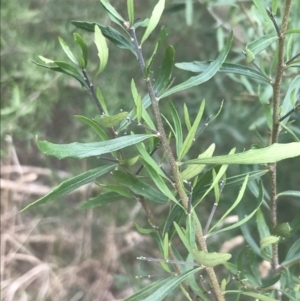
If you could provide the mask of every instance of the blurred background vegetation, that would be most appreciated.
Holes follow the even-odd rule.
[[[56,143],[86,142],[95,141],[96,137],[88,127],[72,116],[79,115],[94,117],[95,109],[88,92],[83,90],[77,82],[61,74],[51,72],[36,66],[31,61],[38,61],[39,54],[51,59],[66,59],[58,41],[58,36],[62,37],[72,49],[74,45],[72,34],[76,30],[70,21],[75,20],[95,21],[104,24],[111,24],[99,1],[2,0],[1,5],[1,198],[2,241],[1,260],[2,300],[121,300],[150,280],[136,280],[133,276],[154,273],[160,267],[138,263],[135,256],[147,255],[154,257],[159,255],[152,241],[136,232],[133,220],[145,227],[144,214],[134,202],[127,204],[122,202],[92,211],[77,211],[76,206],[98,192],[100,188],[91,185],[53,203],[19,214],[19,210],[29,203],[39,198],[70,175],[76,175],[97,164],[97,160],[59,160],[41,155],[35,144],[35,136]],[[215,59],[230,29],[234,29],[234,44],[228,61],[247,64],[242,52],[246,44],[264,34],[263,22],[250,1],[195,1],[193,23],[189,27],[186,23],[184,5],[177,5],[181,2],[169,0],[160,24],[165,25],[169,35],[166,43],[174,46],[176,53],[175,62],[186,62]],[[216,154],[224,154],[234,147],[241,151],[255,143],[260,143],[255,132],[255,128],[266,141],[269,133],[263,116],[264,108],[259,101],[258,84],[240,77],[219,75],[201,86],[177,94],[171,99],[180,111],[184,102],[188,105],[192,121],[202,99],[206,99],[206,117],[217,112],[223,99],[225,100],[222,112],[214,122],[210,124],[194,147],[191,155],[197,155],[212,143],[216,143]],[[110,58],[106,71],[98,78],[94,78],[98,63],[92,35],[78,30],[89,44],[90,59],[87,69],[95,85],[100,87],[111,111],[128,110],[132,105],[130,82],[133,77],[143,91],[143,81],[137,64],[131,53],[110,45]],[[290,159],[279,164],[279,191],[296,189],[300,182],[299,167]],[[279,202],[280,222],[288,221],[299,212],[299,200],[291,198]],[[136,14],[143,19],[149,16],[156,1],[136,1]],[[235,197],[239,188],[224,190],[218,216],[225,210]],[[238,229],[223,237],[222,241],[212,241],[213,250],[220,250],[229,239],[239,238],[242,233]],[[190,72],[183,72],[174,68],[175,83],[179,83],[191,76]],[[212,207],[213,198],[209,196],[200,209],[205,218]],[[122,15],[126,16],[126,1],[115,1],[110,1]],[[271,96],[271,88],[261,85],[261,97],[267,104]],[[143,48],[145,56],[151,54],[155,32]],[[300,4],[294,3],[291,19],[291,27],[296,22]],[[154,209],[157,216],[163,221],[168,209],[162,206]],[[270,62],[275,50],[272,46],[269,52],[262,55],[267,67]],[[299,136],[299,114],[294,113],[294,131]],[[245,207],[253,203],[252,196],[249,192],[244,201]],[[238,167],[231,167],[228,174],[233,175],[241,172]],[[162,105],[162,109],[168,117],[168,105],[166,100]],[[162,55],[155,60],[154,71],[159,67]],[[288,135],[283,135],[283,141],[291,140]],[[268,177],[264,183],[268,189]],[[278,10],[278,21],[282,13]],[[287,89],[289,79],[284,83]]]

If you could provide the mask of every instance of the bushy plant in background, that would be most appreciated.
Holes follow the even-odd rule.
[[[197,73],[182,83],[174,84],[172,74],[176,49],[169,44],[162,52],[162,45],[167,36],[164,27],[159,31],[147,58],[143,56],[144,45],[158,24],[164,9],[165,1],[160,0],[155,7],[150,19],[135,20],[133,1],[127,0],[128,17],[122,17],[108,1],[102,0],[102,4],[112,21],[121,27],[121,31],[95,22],[75,21],[71,22],[78,28],[93,32],[100,63],[96,75],[102,74],[110,57],[106,39],[125,51],[130,51],[143,79],[139,84],[133,78],[128,92],[124,93],[124,102],[131,102],[128,112],[119,112],[109,106],[109,101],[98,87],[94,87],[87,70],[88,46],[81,35],[74,33],[74,39],[80,51],[77,55],[61,37],[59,42],[72,63],[40,57],[44,64],[35,63],[54,71],[66,74],[80,82],[83,88],[89,91],[99,112],[92,117],[75,116],[98,135],[100,142],[55,144],[37,139],[37,144],[42,153],[60,158],[81,158],[97,157],[98,166],[62,183],[50,193],[29,205],[25,209],[48,202],[68,193],[85,184],[95,181],[103,187],[100,194],[80,205],[79,209],[89,209],[103,206],[112,202],[137,200],[143,206],[149,224],[137,225],[137,230],[153,238],[163,258],[172,261],[173,265],[165,262],[161,263],[162,268],[173,276],[153,282],[126,300],[161,300],[178,286],[187,300],[210,299],[208,292],[217,300],[232,300],[248,296],[262,300],[279,300],[286,296],[293,301],[298,298],[296,273],[300,241],[295,239],[293,244],[286,243],[288,237],[295,236],[299,228],[299,217],[279,224],[277,220],[277,199],[283,196],[299,196],[299,190],[277,191],[276,162],[293,157],[296,163],[300,154],[299,138],[290,118],[299,106],[299,78],[290,68],[298,68],[297,54],[291,37],[286,44],[288,56],[285,60],[285,36],[298,34],[298,29],[287,29],[291,0],[281,6],[274,0],[272,9],[266,13],[260,1],[254,1],[265,20],[260,24],[270,31],[275,28],[275,33],[264,34],[247,44],[244,53],[247,59],[254,67],[229,62],[227,58],[232,45],[233,33],[229,34],[217,58],[213,60],[189,63],[177,63],[176,67]],[[167,97],[206,82],[219,72],[225,73],[232,77],[243,76],[240,82],[250,90],[249,78],[260,82],[262,87],[271,87],[272,104],[268,105],[265,100],[269,97],[259,95],[265,114],[251,127],[257,130],[258,142],[248,150],[237,152],[233,145],[228,155],[214,156],[215,149],[218,145],[213,142],[194,156],[190,154],[191,148],[201,144],[201,136],[208,123],[217,123],[223,106],[206,119],[202,119],[208,100],[202,100],[193,120],[183,97],[176,108],[170,101],[168,117],[161,114],[160,107]],[[239,255],[233,258],[231,253],[215,252],[209,241],[221,233],[240,227],[250,248],[242,249]],[[214,216],[217,206],[222,204],[222,190],[237,185],[241,189],[219,216]],[[269,70],[262,60],[258,67],[254,61],[259,54],[276,44]],[[258,262],[263,259],[273,264],[268,280],[262,280],[257,272]],[[208,218],[203,217],[199,208],[209,194],[213,196],[214,205]],[[168,216],[158,222],[153,212],[158,205],[167,205],[169,209]],[[239,220],[229,226],[222,225],[223,221],[234,209],[238,212]],[[251,209],[242,202],[248,186],[256,203]],[[282,98],[280,94],[284,70],[292,79]],[[253,236],[247,222],[255,215],[259,239]],[[241,172],[227,177],[227,169],[232,165],[242,165]],[[197,268],[191,269],[178,265],[186,259],[192,261]],[[274,16],[278,10],[282,12],[283,23],[279,29]],[[162,62],[158,71],[152,69],[155,57],[161,56]],[[192,2],[187,1],[187,23],[191,22]],[[198,271],[209,279],[209,285],[203,285],[198,275]],[[278,246],[280,242],[286,249],[279,261]],[[279,133],[284,130],[290,135],[279,142]],[[139,85],[144,85],[147,91],[145,96],[141,96]],[[259,133],[267,123],[270,135]],[[271,184],[265,188],[266,173],[271,177]],[[144,32],[140,40],[136,35],[136,30]],[[249,268],[249,263],[256,263]]]

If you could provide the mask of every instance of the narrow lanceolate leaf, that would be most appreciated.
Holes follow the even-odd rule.
[[[293,109],[295,105],[292,101],[292,94],[296,100],[299,99],[300,95],[300,75],[299,75],[295,77],[291,83],[286,93],[285,97],[283,101],[281,114],[279,115],[283,116],[288,113],[291,109]],[[288,122],[289,118],[289,116],[282,121],[283,124],[286,124]]]
[[[79,46],[80,47],[82,52],[82,56],[84,63],[85,64],[79,66],[82,68],[86,68],[88,60],[88,50],[87,45],[84,41],[82,37],[77,33],[74,33],[73,36],[75,41]]]
[[[164,300],[164,299],[171,291],[179,286],[181,282],[185,280],[185,279],[199,271],[202,267],[198,267],[198,268],[190,270],[184,273],[177,276],[172,276],[163,280],[159,280],[145,287],[137,292],[133,295],[128,298],[127,298],[123,301],[142,301],[140,300],[147,301],[159,301]]]
[[[202,73],[199,75],[192,77],[186,81],[178,85],[171,88],[165,92],[159,98],[163,98],[180,91],[188,89],[197,85],[199,85],[207,81],[213,77],[218,71],[221,67],[225,60],[230,50],[233,36],[232,32],[227,40],[226,44],[225,45],[217,59],[211,63],[207,69]]]
[[[93,156],[97,156],[115,151],[126,147],[132,145],[136,144],[155,135],[140,134],[134,135],[124,136],[117,138],[111,140],[91,143],[78,143],[78,142],[67,144],[53,144],[49,142],[45,141],[41,141],[37,140],[37,146],[44,154],[54,156],[60,159],[69,157],[76,158],[85,158]]]
[[[172,75],[173,65],[174,67],[175,51],[173,47],[174,46],[169,45],[165,50],[165,52],[163,60],[161,65],[159,68],[158,76],[154,84],[154,88],[157,92],[159,96],[162,94],[168,85],[171,79]],[[144,107],[148,107],[150,105],[150,101],[149,99],[149,104],[147,103],[143,100]]]
[[[131,26],[134,25],[134,0],[127,0],[127,8],[129,21]]]
[[[241,188],[237,197],[235,201],[231,206],[221,218],[222,219],[219,219],[217,223],[212,227],[211,228],[209,232],[212,232],[213,229],[217,227],[217,225],[221,223],[229,214],[240,202],[242,199],[246,189],[249,177],[249,175],[247,175]]]
[[[89,88],[85,81],[83,76],[79,73],[77,69],[71,65],[65,62],[56,61],[52,61],[40,56],[40,59],[47,63],[46,60],[48,60],[48,63],[52,63],[55,64],[51,66],[43,65],[39,63],[32,61],[32,62],[38,66],[54,71],[66,74],[71,76],[72,77],[73,77],[81,83],[82,87],[85,87],[86,89],[90,89]]]
[[[118,125],[121,121],[125,119],[128,114],[128,112],[121,112],[121,113],[111,116],[97,115],[94,119],[98,124],[104,127],[110,128],[111,127]]]
[[[162,44],[167,36],[166,28],[162,27],[159,32],[158,37],[153,50],[152,54],[148,60],[147,61],[145,65],[145,67],[144,71],[145,77],[148,77],[151,71],[150,69],[153,61],[157,53],[157,52],[160,48]]]
[[[136,57],[136,53],[133,44],[117,30],[109,26],[104,26],[98,23],[94,22],[76,21],[72,21],[71,23],[78,28],[91,32],[94,32],[95,25],[96,25],[100,28],[103,35],[114,44],[118,47],[122,49],[126,49],[130,50]]]
[[[226,294],[233,294],[249,296],[255,298],[255,300],[268,301],[278,301],[278,299],[275,299],[271,297],[263,295],[259,293],[245,292],[238,290],[240,291],[235,291],[229,290],[224,292]]]
[[[212,158],[206,158],[190,160],[183,163],[186,164],[264,164],[276,162],[286,159],[300,156],[300,142],[294,142],[292,143],[280,144],[276,143],[270,146],[264,148],[258,149],[253,149],[246,151],[242,153],[211,157]]]
[[[63,182],[49,193],[36,201],[30,204],[21,211],[24,211],[32,207],[51,201],[69,193],[82,186],[86,184],[94,181],[98,178],[104,175],[113,170],[116,166],[117,165],[108,165],[100,167],[88,171],[81,174],[65,181]]]
[[[178,157],[179,154],[182,146],[183,140],[183,135],[182,131],[181,122],[179,115],[175,107],[172,102],[170,102],[171,114],[172,116],[175,129],[176,148],[176,153]]]
[[[101,3],[106,10],[118,20],[122,22],[126,21],[124,19],[115,9],[109,2],[108,0],[100,0]]]
[[[159,190],[167,197],[173,201],[178,204],[178,202],[163,180],[159,173],[145,160],[142,157],[141,159],[143,165],[147,171],[153,181],[156,185]]]
[[[195,164],[191,164],[193,165],[189,165],[186,169],[181,172],[181,178],[185,180],[189,180],[193,178],[202,172],[206,165],[205,164],[201,164],[197,165]],[[215,144],[211,144],[208,148],[208,149],[198,156],[198,158],[208,158],[212,157],[213,153],[215,149]]]
[[[140,94],[139,94],[137,89],[135,83],[134,79],[132,79],[131,84],[131,90],[135,104],[136,107],[136,111],[138,123],[142,122],[141,121],[143,108],[142,107],[142,103]]]
[[[134,175],[124,173],[120,171],[115,171],[113,174],[114,177],[119,184],[125,187],[130,190],[137,195],[143,196],[145,199],[159,204],[164,204],[168,201],[168,197],[158,191],[148,184],[144,182],[141,178],[133,176]]]
[[[277,194],[277,197],[283,196],[287,196],[298,197],[300,198],[300,191],[289,190],[287,191],[281,192]]]
[[[60,37],[59,38],[59,42],[64,51],[72,62],[76,65],[79,66],[79,62],[78,61],[72,52],[69,47],[64,40]]]
[[[217,265],[222,264],[226,262],[231,258],[231,254],[227,253],[216,253],[218,252],[208,253],[209,252],[199,251],[194,249],[193,252],[193,256],[196,262],[200,264],[201,265],[208,267],[213,267]]]
[[[255,69],[245,66],[237,64],[227,63],[223,63],[221,67],[218,71],[218,72],[225,73],[229,73],[243,75],[247,77],[252,78],[265,83],[270,83],[270,80],[263,75],[262,73]],[[211,61],[195,61],[193,62],[188,62],[176,63],[175,66],[180,69],[193,72],[200,73],[204,72],[209,66],[211,63]]]
[[[278,38],[277,34],[268,34],[264,36],[263,36],[248,44],[246,47],[248,49],[255,55],[259,53],[265,49],[273,43],[278,40]]]
[[[148,25],[141,41],[141,46],[145,40],[146,40],[156,27],[159,21],[161,16],[164,9],[165,4],[165,0],[159,0],[159,1],[156,6],[155,6],[149,21]]]
[[[186,7],[185,11],[186,21],[187,25],[192,25],[193,17],[193,1],[191,0],[186,0]]]
[[[188,134],[182,145],[178,158],[178,160],[181,160],[187,153],[191,147],[194,141],[195,136],[199,126],[199,124],[201,120],[205,106],[205,101],[204,99],[201,103],[198,113],[191,129],[190,129]]]
[[[109,138],[105,131],[93,120],[84,116],[76,115],[74,117],[80,120],[92,128],[98,135],[101,139],[102,140],[108,140]]]
[[[108,60],[108,49],[107,44],[105,38],[100,29],[96,24],[94,29],[95,33],[95,43],[98,51],[98,55],[100,60],[100,63],[99,68],[97,74],[100,74],[105,68],[107,64]]]
[[[104,205],[109,204],[113,202],[119,201],[126,198],[123,196],[115,192],[108,192],[106,193],[102,193],[95,197],[90,199],[82,204],[77,208],[82,210],[85,209],[90,209],[103,206]]]

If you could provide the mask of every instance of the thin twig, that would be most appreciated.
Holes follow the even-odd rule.
[[[276,22],[273,15],[269,15],[276,29],[279,38],[278,49],[278,61],[275,80],[273,84],[273,98],[272,102],[273,108],[272,124],[271,139],[270,144],[277,143],[280,130],[279,112],[280,102],[280,92],[283,75],[285,67],[284,58],[284,48],[285,36],[284,34],[287,30],[289,14],[290,14],[292,0],[286,0],[284,9],[282,25],[280,31],[275,26]],[[270,172],[270,181],[271,185],[270,192],[270,215],[271,229],[275,228],[277,224],[277,166],[275,162],[269,166]],[[278,244],[272,244],[272,268],[275,273],[278,273],[277,270],[279,263],[278,248]],[[277,290],[277,298],[281,300],[281,294]]]
[[[184,189],[183,184],[181,180],[177,162],[174,156],[166,134],[164,129],[160,111],[159,106],[159,99],[156,94],[153,88],[151,79],[146,76],[145,80],[147,87],[157,125],[157,128],[160,134],[159,137],[166,154],[166,156],[169,162],[174,180],[176,189],[187,213],[188,207],[189,199]],[[125,22],[124,24],[128,31],[131,37],[131,41],[133,42],[142,74],[144,74],[145,64],[141,48],[136,37],[135,28],[128,23],[130,22]],[[216,294],[218,301],[225,301],[223,293],[213,268],[207,267],[206,266],[206,270],[209,276],[211,282]],[[197,241],[201,250],[207,252],[207,247],[205,239],[196,223],[195,222],[196,231],[196,235]]]
[[[287,61],[286,60],[285,65],[288,65],[289,64],[300,56],[300,53],[297,54]]]
[[[99,100],[95,92],[94,87],[92,83],[89,79],[89,78],[85,69],[82,69],[82,74],[83,72],[84,79],[89,88],[91,94],[96,105],[99,110],[101,115],[105,113],[104,112],[101,105]]]

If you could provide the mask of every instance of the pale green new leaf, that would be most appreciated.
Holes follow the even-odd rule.
[[[73,33],[73,36],[75,41],[79,46],[81,48],[83,61],[84,64],[79,66],[82,68],[85,68],[87,66],[88,56],[88,50],[87,45],[81,36],[77,33]]]
[[[135,83],[134,79],[132,79],[131,84],[131,90],[136,107],[136,111],[138,123],[142,122],[141,121],[143,108],[142,107],[142,103],[140,94],[139,94],[137,89]]]
[[[79,66],[79,63],[75,56],[73,54],[69,47],[64,40],[60,37],[59,38],[58,37],[59,41],[59,42],[64,51],[72,62],[76,65]]]
[[[201,173],[203,169],[204,169],[206,165],[204,164],[195,165],[197,164],[191,164],[193,165],[189,165],[186,169],[181,172],[181,178],[185,180],[189,180]],[[198,156],[198,158],[207,158],[212,157],[213,154],[215,149],[215,144],[211,144],[208,148],[208,149]]]
[[[277,197],[284,196],[299,197],[300,197],[300,191],[289,190],[287,191],[281,192],[277,194]]]
[[[105,9],[119,21],[120,21],[124,22],[125,20],[124,19],[115,9],[109,2],[108,0],[100,0],[101,3]]]
[[[181,228],[175,221],[174,223],[173,223],[177,233],[187,250],[188,250],[191,254],[193,250],[187,237],[186,236],[186,235]]]
[[[155,7],[149,20],[149,21],[148,25],[144,34],[141,41],[141,46],[145,40],[146,40],[156,27],[159,21],[161,16],[164,9],[165,4],[165,0],[159,0],[159,1]]]
[[[176,145],[176,151],[177,157],[179,154],[182,146],[183,140],[183,136],[182,132],[181,121],[177,111],[175,107],[171,101],[170,103],[171,113],[175,129],[174,128],[175,133]]]
[[[278,242],[280,238],[277,236],[267,236],[269,237],[265,237],[260,240],[260,249],[262,250],[273,244],[277,243]],[[271,254],[267,254],[270,255],[271,257]]]
[[[231,258],[231,254],[227,253],[218,253],[216,252],[210,253],[202,251],[199,251],[194,249],[192,253],[195,260],[195,261],[201,265],[208,267],[213,267],[226,262]]]
[[[291,143],[282,144],[276,143],[267,147],[259,149],[253,149],[246,151],[242,153],[211,157],[212,158],[205,158],[190,160],[183,163],[184,164],[264,164],[276,162],[286,159],[300,156],[300,142],[293,142]]]
[[[32,207],[51,201],[69,193],[82,186],[89,183],[94,181],[98,178],[108,173],[114,169],[117,165],[105,165],[85,172],[81,174],[62,182],[62,183],[55,188],[50,192],[41,198],[25,207],[22,211],[24,211]]]
[[[129,22],[131,26],[134,24],[134,0],[127,0],[127,7]]]
[[[205,106],[205,101],[204,99],[201,103],[198,113],[192,127],[191,128],[185,140],[184,141],[178,157],[178,160],[181,160],[187,153],[191,147],[194,141],[194,138],[198,129],[203,113]]]
[[[109,53],[108,52],[108,47],[106,41],[106,40],[100,29],[96,24],[94,28],[95,34],[95,43],[98,51],[98,55],[100,60],[100,63],[99,68],[97,74],[100,74],[105,68],[107,64],[108,60]]]
[[[104,127],[110,128],[115,126],[119,124],[121,121],[125,119],[128,114],[128,112],[122,112],[115,115],[110,116],[100,115],[95,116],[94,120],[100,125]]]
[[[43,154],[54,156],[60,159],[69,157],[76,158],[85,158],[93,156],[99,156],[103,154],[110,153],[117,150],[136,144],[144,140],[154,136],[155,135],[141,134],[131,135],[119,137],[111,140],[91,143],[78,143],[78,142],[67,144],[53,144],[49,142],[45,141],[40,141],[36,139],[37,145],[41,152],[45,153]]]

